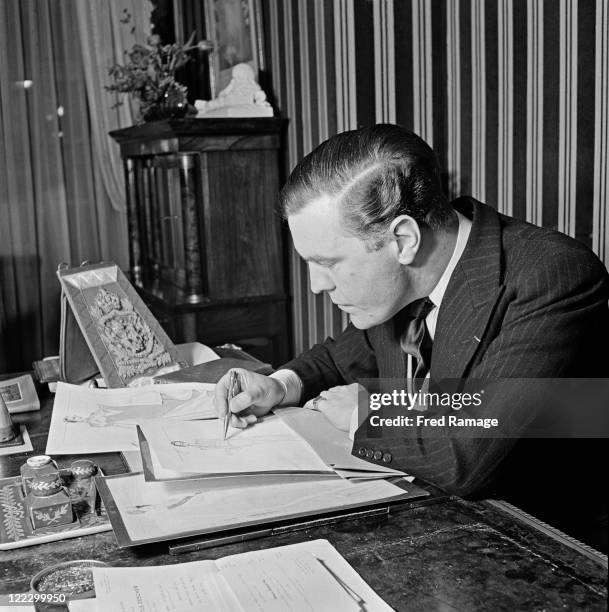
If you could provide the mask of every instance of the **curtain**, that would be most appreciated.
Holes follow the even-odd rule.
[[[148,2],[66,2],[62,0],[0,0],[0,372],[30,369],[33,360],[57,353],[59,338],[59,285],[55,272],[60,261],[77,265],[83,260],[113,260],[125,269],[128,264],[127,236],[123,180],[117,149],[112,152],[107,130],[131,124],[127,107],[117,112],[109,109],[114,100],[103,91],[109,67],[117,54],[134,42],[123,43],[108,27],[95,33],[91,30],[104,20],[86,21],[94,6],[110,22],[124,17],[116,14],[116,3],[129,8],[139,26],[149,15]],[[106,44],[110,47],[110,53],[101,53]],[[130,28],[120,23],[115,28],[123,27],[129,34]],[[88,45],[87,27],[93,41]]]
[[[119,3],[114,0],[77,0],[78,31],[80,36],[85,80],[91,119],[91,131],[96,165],[104,181],[112,207],[116,210],[125,212],[125,187],[119,148],[107,134],[111,130],[132,125],[134,116],[130,104],[126,103],[116,106],[115,94],[110,94],[103,88],[108,82],[108,67],[117,62],[122,63],[124,50],[130,48],[136,41],[143,44],[150,29],[150,21],[152,6],[147,0],[124,0]]]

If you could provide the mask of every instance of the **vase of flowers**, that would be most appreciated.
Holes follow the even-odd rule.
[[[105,87],[108,91],[131,95],[138,102],[139,112],[136,119],[137,123],[161,119],[183,117],[188,113],[187,88],[175,79],[176,71],[189,61],[189,51],[199,48],[207,42],[194,43],[195,34],[194,32],[185,44],[176,43],[163,45],[158,34],[149,35],[146,45],[134,44],[132,48],[125,52],[126,60],[124,64],[115,64],[108,70],[113,82]],[[118,100],[117,105],[123,104]]]

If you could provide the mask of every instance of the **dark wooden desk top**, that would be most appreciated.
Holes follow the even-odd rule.
[[[134,549],[119,549],[111,532],[9,551],[0,553],[0,594],[27,592],[30,577],[45,566],[64,560],[83,558],[97,559],[119,566],[170,564],[205,559],[214,559],[242,552],[319,538],[327,538],[371,586],[396,610],[441,610],[445,611],[500,610],[518,611],[539,610],[607,610],[607,567],[487,502],[468,502],[454,498],[439,503],[402,511],[386,516],[344,520],[338,523],[175,556],[167,554],[166,545],[145,546]],[[36,451],[44,450],[51,403],[46,401],[40,414],[22,415],[18,420],[27,421]],[[0,457],[0,472],[4,475],[14,475],[25,458],[21,457]],[[116,457],[108,455],[103,462],[106,470],[120,472],[122,468]]]

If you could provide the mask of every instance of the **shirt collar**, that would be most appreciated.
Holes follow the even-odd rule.
[[[452,274],[458,263],[465,249],[472,225],[471,221],[459,212],[455,210],[458,220],[458,233],[453,253],[449,262],[438,282],[428,297],[433,302],[435,306],[439,308],[445,293]]]

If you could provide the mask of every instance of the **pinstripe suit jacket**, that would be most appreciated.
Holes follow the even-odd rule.
[[[450,280],[438,316],[431,363],[431,380],[465,378],[504,379],[508,378],[609,377],[609,361],[606,355],[609,344],[609,279],[605,267],[588,248],[563,234],[509,218],[470,198],[459,198],[452,205],[474,222],[465,250]],[[505,473],[516,473],[532,462],[540,466],[542,476],[557,467],[551,440],[542,448],[539,440],[490,439],[461,441],[428,433],[429,428],[384,428],[379,439],[364,422],[356,433],[353,454],[364,448],[392,456],[391,467],[401,468],[453,493],[463,495],[492,490],[499,483],[506,484]],[[406,358],[399,345],[400,330],[397,316],[382,325],[363,331],[350,326],[334,340],[328,339],[284,366],[298,373],[304,384],[303,402],[332,386],[352,383],[363,378],[405,378]],[[485,402],[482,416],[503,418],[517,406],[526,411],[526,397],[495,393],[492,402]],[[510,484],[523,491],[521,473]]]

